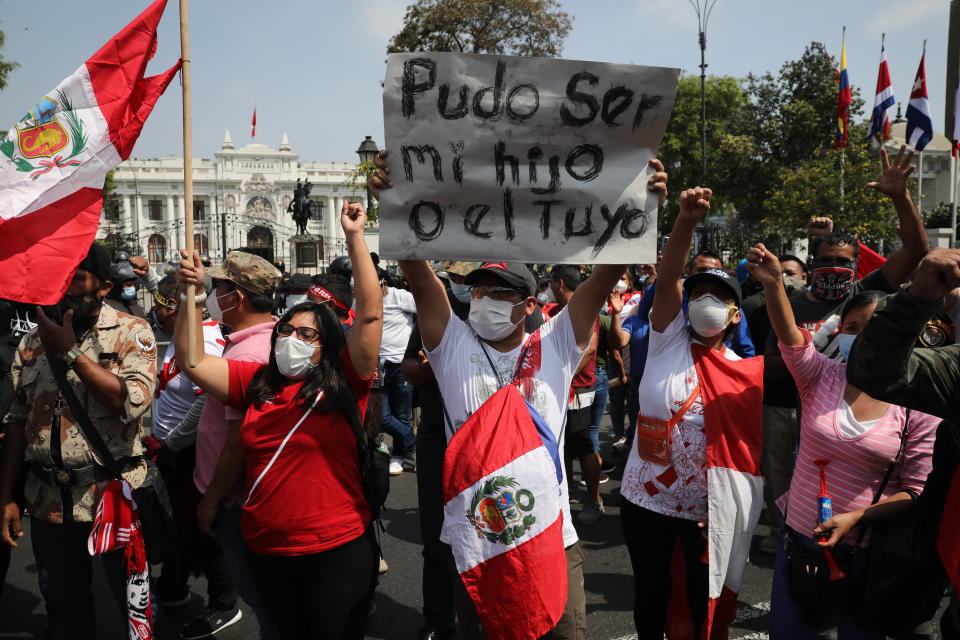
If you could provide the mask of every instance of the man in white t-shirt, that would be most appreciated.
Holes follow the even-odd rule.
[[[598,265],[591,276],[579,286],[566,307],[533,334],[525,334],[524,320],[537,311],[537,280],[522,263],[487,263],[467,275],[464,283],[471,285],[470,314],[466,324],[452,313],[444,287],[426,261],[403,261],[399,262],[416,301],[419,327],[425,350],[437,380],[445,408],[448,439],[498,388],[516,378],[517,361],[525,349],[528,366],[520,377],[519,389],[553,432],[563,450],[567,400],[572,378],[594,331],[597,315],[626,267],[622,265]],[[586,606],[583,584],[583,557],[570,514],[566,479],[560,483],[563,518],[563,536],[568,562],[568,602],[559,623],[546,637],[582,640],[586,635]],[[461,639],[484,638],[476,614],[463,589],[457,607]],[[392,185],[382,151],[375,174],[368,183],[375,195]],[[667,176],[658,160],[650,163],[656,172],[650,179],[650,189],[665,197]]]
[[[403,474],[403,464],[406,457],[409,465],[415,467],[415,449],[416,439],[412,429],[412,387],[402,375],[401,364],[416,318],[416,308],[413,295],[408,291],[390,286],[385,274],[381,271],[381,289],[383,293],[383,330],[380,351],[381,372],[383,377],[382,386],[381,430],[392,437],[393,445],[390,466],[391,475]]]

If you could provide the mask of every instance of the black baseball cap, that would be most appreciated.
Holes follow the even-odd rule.
[[[728,288],[734,296],[738,307],[742,306],[742,295],[740,285],[736,278],[724,271],[719,269],[711,269],[707,271],[692,275],[685,280],[683,286],[684,290],[689,294],[698,284],[706,282],[719,282]]]
[[[486,262],[466,275],[463,284],[470,285],[476,284],[477,277],[482,273],[488,273],[503,281],[507,286],[516,289],[527,297],[535,297],[538,289],[537,281],[529,269],[522,263]]]

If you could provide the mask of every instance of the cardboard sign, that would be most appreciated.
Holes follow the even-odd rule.
[[[395,259],[501,260],[544,263],[635,263],[655,261],[658,197],[648,194],[649,160],[655,156],[674,105],[679,69],[549,59],[446,53],[407,53],[389,55],[384,86],[385,140],[394,188],[383,191],[380,199],[381,255]]]

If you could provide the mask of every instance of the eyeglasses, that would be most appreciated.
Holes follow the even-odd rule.
[[[317,339],[321,333],[317,330],[310,327],[295,327],[288,323],[277,323],[275,328],[276,334],[280,337],[285,337],[290,336],[295,333],[299,339],[309,342]]]
[[[500,287],[489,285],[473,285],[470,289],[470,298],[477,299],[484,297],[489,297],[497,301],[511,301],[518,295],[523,297],[523,294],[517,289],[506,287]]]
[[[174,299],[167,298],[161,294],[157,291],[153,296],[156,303],[161,306],[172,311],[176,311],[178,307],[178,302]]]

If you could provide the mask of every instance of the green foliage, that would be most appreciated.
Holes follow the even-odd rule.
[[[15,144],[12,138],[4,136],[0,141],[0,153],[6,156],[13,161],[18,171],[23,172],[32,172],[35,168],[30,162],[21,157],[14,158],[14,148]]]
[[[950,228],[952,220],[952,207],[950,202],[941,202],[935,207],[929,209],[925,209],[922,213],[925,224],[928,228]]]
[[[517,486],[517,482],[512,478],[504,476],[494,476],[486,481],[475,494],[471,502],[470,512],[474,514],[482,499],[486,496],[493,496],[500,490]]]
[[[6,60],[1,53],[0,56],[0,90],[4,89],[7,85],[9,74],[15,69],[20,66],[17,62]],[[5,35],[3,31],[0,31],[0,50],[2,50],[5,44]]]
[[[375,170],[375,166],[371,163],[359,163],[350,173],[344,184],[352,192],[357,195],[366,194],[366,185],[367,181],[373,174]],[[366,213],[369,222],[377,221],[379,209],[378,202],[371,195],[369,209]],[[366,201],[364,205],[366,208]]]
[[[896,233],[897,219],[891,200],[864,185],[878,179],[882,171],[878,152],[865,141],[867,127],[862,124],[850,127],[850,142],[844,152],[844,199],[841,207],[839,187],[841,150],[835,149],[832,144],[822,144],[806,159],[791,167],[783,167],[779,169],[777,182],[770,191],[764,207],[768,213],[761,219],[765,228],[787,238],[800,238],[810,216],[827,216],[832,218],[836,229],[857,235],[864,239],[876,240],[893,237]]]
[[[110,170],[105,174],[105,178],[103,188],[103,196],[105,201],[114,195],[115,183],[114,178],[115,170]]]
[[[403,28],[390,41],[386,53],[425,51],[481,53],[526,56],[560,57],[564,40],[571,28],[571,19],[569,15],[558,10],[559,4],[556,0],[418,0],[407,8]]]

